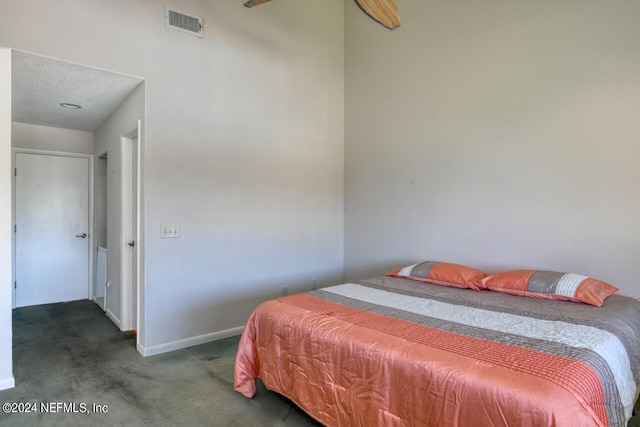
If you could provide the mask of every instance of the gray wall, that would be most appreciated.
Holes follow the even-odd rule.
[[[240,328],[257,303],[280,294],[284,285],[292,292],[310,289],[315,278],[319,286],[341,282],[343,274],[344,3],[339,0],[316,0],[301,2],[273,2],[252,10],[242,7],[242,2],[197,0],[179,1],[135,0],[115,3],[96,0],[36,0],[28,2],[0,2],[0,46],[146,78],[145,157],[144,161],[145,283],[145,336],[142,344],[150,354],[200,342]],[[201,39],[164,28],[164,5],[205,18],[205,37]],[[161,224],[180,224],[180,239],[160,239]]]
[[[490,271],[515,268],[547,269],[586,274],[611,282],[629,294],[640,296],[637,267],[640,256],[640,129],[640,50],[639,1],[584,1],[526,2],[458,0],[451,1],[399,0],[402,26],[393,33],[371,22],[352,2],[345,2],[346,95],[345,170],[345,272],[347,280],[366,277],[421,260],[438,260],[463,263]]]
[[[12,125],[12,147],[17,148],[67,152],[73,153],[94,154],[94,146],[93,133],[84,131],[73,130],[13,122]]]

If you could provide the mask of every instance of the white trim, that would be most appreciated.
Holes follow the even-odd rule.
[[[119,328],[120,328],[121,323],[119,317],[118,319],[111,310],[107,308],[105,311],[105,313],[110,320]]]
[[[15,387],[15,379],[12,375],[10,378],[8,378],[0,380],[0,390],[10,389]]]
[[[131,288],[133,285],[131,282],[132,270],[130,249],[128,247],[128,240],[132,238],[130,234],[131,228],[131,185],[132,179],[131,174],[132,164],[130,143],[132,139],[127,136],[121,134],[120,141],[121,175],[120,202],[120,245],[120,308],[121,320],[120,327],[121,331],[126,331],[133,328],[131,317],[132,307]]]
[[[13,224],[13,211],[12,206],[8,206],[6,202],[12,203],[13,192],[10,168],[11,161],[6,155],[10,153],[12,134],[11,117],[12,101],[11,93],[12,71],[12,50],[4,47],[0,47],[0,148],[1,152],[0,169],[0,199],[2,203],[0,207],[0,223],[2,223],[2,229],[0,241],[0,320],[0,372],[3,377],[0,381],[0,389],[11,388],[15,386],[15,381],[13,375],[12,320],[12,292],[6,286],[13,288],[13,252],[9,240],[13,241],[13,235],[10,231],[8,221]]]
[[[244,329],[244,325],[225,330],[193,337],[154,346],[146,347],[138,343],[137,348],[140,353],[145,357],[190,347],[235,336],[241,335]]]
[[[34,149],[26,148],[12,147],[12,152],[14,153],[18,152],[25,153],[56,156],[69,157],[78,157],[82,158],[83,157],[93,159],[94,154],[86,153],[68,152],[62,151],[57,151]]]
[[[142,119],[138,119],[137,124],[138,153],[137,160],[138,161],[137,168],[137,227],[136,226],[137,234],[136,238],[137,242],[136,248],[137,254],[137,279],[136,300],[137,304],[136,311],[137,318],[136,319],[137,330],[136,337],[136,346],[145,339],[144,318],[144,276],[144,252],[145,245],[144,236],[144,197],[143,193],[144,189],[143,158],[144,153],[143,134],[143,126]]]
[[[140,175],[140,120],[138,120],[136,129],[120,136],[121,168],[121,189],[120,193],[121,213],[121,228],[120,232],[121,250],[121,290],[120,294],[121,302],[120,306],[122,323],[119,328],[123,331],[140,328],[139,314],[140,306],[139,301],[140,271]],[[135,180],[136,186],[136,218],[133,219],[136,223],[136,236],[131,236],[132,223],[132,186],[134,178],[132,175],[133,163],[131,146],[133,138],[137,138],[137,162],[135,166],[136,174]],[[129,240],[134,240],[137,245],[133,248],[135,252],[136,274],[135,282],[131,280],[133,267],[132,263],[131,250],[128,246]],[[134,320],[132,314],[134,309],[132,298],[132,291],[136,292],[136,317]],[[138,333],[135,338],[138,342]]]
[[[12,147],[11,152],[12,197],[11,203],[12,217],[12,229],[16,223],[16,201],[15,197],[16,189],[16,178],[13,172],[16,166],[16,154],[20,153],[79,158],[84,158],[88,159],[89,168],[88,173],[89,184],[88,229],[89,238],[88,245],[88,276],[87,281],[88,283],[86,299],[92,300],[94,285],[94,250],[94,201],[94,154],[67,152]],[[16,266],[16,249],[15,234],[12,230],[12,278],[11,282],[12,298],[12,308],[16,308],[16,298],[14,285]]]

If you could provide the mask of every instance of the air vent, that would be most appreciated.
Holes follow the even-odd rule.
[[[191,16],[166,8],[165,11],[165,23],[166,27],[200,37],[203,37],[203,20],[201,17]]]

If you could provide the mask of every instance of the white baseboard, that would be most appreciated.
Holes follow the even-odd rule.
[[[120,319],[116,316],[107,308],[105,312],[108,318],[120,329]]]
[[[216,332],[188,338],[163,344],[148,347],[138,344],[137,349],[144,357],[177,350],[214,341],[220,340],[229,337],[241,335],[244,328],[244,325],[238,327]]]
[[[10,389],[15,387],[15,379],[12,375],[11,377],[4,379],[0,380],[0,390]]]

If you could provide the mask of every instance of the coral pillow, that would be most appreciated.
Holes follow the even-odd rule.
[[[476,269],[462,265],[450,263],[429,261],[418,263],[396,270],[392,271],[386,274],[388,276],[400,277],[423,282],[447,286],[462,288],[468,288],[476,290],[480,289],[474,282],[487,277],[486,273]]]
[[[581,275],[570,273],[564,273],[549,271],[527,270],[513,270],[499,273],[477,280],[474,284],[481,288],[499,292],[537,298],[581,302],[601,307],[606,297],[617,292],[617,288],[605,282]]]

